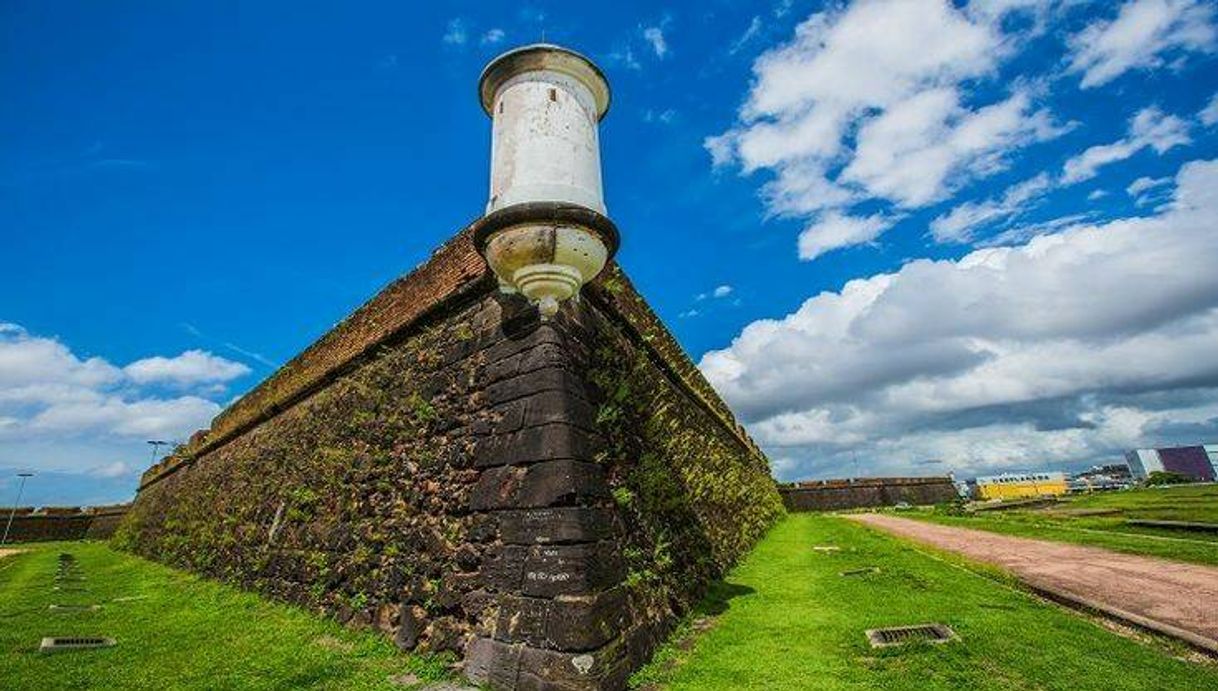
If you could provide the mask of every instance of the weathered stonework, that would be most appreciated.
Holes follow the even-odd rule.
[[[926,505],[955,501],[960,497],[951,477],[940,477],[888,478],[867,478],[800,482],[779,487],[786,509],[793,512],[838,510],[854,508],[892,506],[902,502],[914,505]]]
[[[115,541],[138,553],[330,613],[344,621],[379,628],[405,649],[454,652],[464,658],[465,674],[494,688],[619,689],[681,614],[767,529],[783,510],[763,456],[615,266],[547,323],[521,297],[499,295],[466,230],[410,275],[396,282],[215,420],[211,428],[145,474],[137,499]]]
[[[14,510],[7,538],[10,543],[90,539],[104,540],[111,538],[129,505],[111,505],[85,508],[75,507],[44,507],[39,509],[25,507]],[[0,513],[0,533],[9,520],[9,509]]]

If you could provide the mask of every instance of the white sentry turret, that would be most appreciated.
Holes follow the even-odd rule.
[[[479,84],[480,103],[493,120],[490,191],[486,216],[476,224],[475,241],[506,292],[519,292],[538,306],[544,318],[556,313],[561,301],[578,295],[579,288],[599,274],[618,246],[618,231],[606,215],[602,189],[598,126],[609,106],[610,92],[603,74],[588,58],[565,48],[548,44],[537,44],[511,50],[494,59],[483,71]]]

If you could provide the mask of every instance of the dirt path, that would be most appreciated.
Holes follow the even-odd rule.
[[[1218,568],[1119,553],[1098,548],[1009,536],[978,530],[946,526],[881,514],[858,514],[845,517],[891,533],[1003,568],[1034,587],[1044,588],[1173,627],[1218,643]]]
[[[0,558],[3,558],[11,554],[15,554],[20,552],[24,550],[12,548],[0,548]]]

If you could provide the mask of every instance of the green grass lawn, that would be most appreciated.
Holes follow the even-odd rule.
[[[950,516],[930,511],[907,511],[901,515],[949,525],[981,529],[1010,535],[1075,543],[1106,548],[1117,551],[1218,566],[1218,533],[1212,533],[1125,525],[1127,518],[1218,523],[1218,485],[1192,485],[1099,493],[1066,499],[1061,505],[1046,509],[991,511],[965,516]],[[1084,515],[1075,512],[1105,509],[1118,510],[1114,515]]]
[[[1171,486],[1107,492],[1099,492],[1070,499],[1069,509],[1121,509],[1125,518],[1187,521],[1218,524],[1218,484]]]
[[[667,647],[634,681],[638,685],[657,685],[673,689],[1108,689],[1218,689],[1218,668],[1174,658],[1188,653],[1160,641],[1142,643],[1119,636],[1076,614],[1045,604],[1000,582],[961,567],[959,563],[925,553],[908,544],[829,515],[794,514],[777,526],[702,606],[705,611],[715,612],[708,629]],[[864,629],[927,622],[946,622],[961,636],[959,642],[872,651],[864,639]],[[838,572],[877,565],[880,573],[842,578]],[[814,552],[813,545],[838,545],[840,553]]]
[[[368,631],[352,631],[319,616],[109,549],[100,542],[71,542],[19,546],[31,551],[0,559],[0,689],[297,689],[305,687],[336,689],[404,688],[391,682],[389,677],[413,673],[421,679],[444,679],[444,661],[405,656],[383,637]],[[42,636],[111,636],[119,642],[114,648],[43,655],[36,651]],[[59,553],[72,553],[77,559],[87,592],[56,592],[53,588]],[[66,614],[48,612],[51,604],[102,604],[100,611]]]

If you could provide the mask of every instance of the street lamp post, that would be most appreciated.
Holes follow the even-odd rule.
[[[20,503],[25,483],[28,478],[33,476],[33,473],[27,472],[22,472],[17,474],[20,480],[17,497],[10,513],[3,536],[0,540],[0,546],[6,544],[17,509]]]
[[[156,440],[150,440],[146,442],[152,447],[152,455],[151,460],[152,464],[156,463],[159,448],[163,446],[169,446],[171,442]]]

